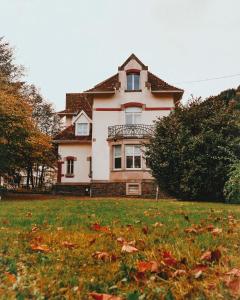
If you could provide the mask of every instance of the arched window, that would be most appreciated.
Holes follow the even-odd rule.
[[[141,118],[142,112],[142,108],[138,107],[129,107],[125,109],[125,123],[128,124],[141,124]]]

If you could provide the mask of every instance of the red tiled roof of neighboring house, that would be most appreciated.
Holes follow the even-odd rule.
[[[155,75],[150,72],[148,72],[148,81],[150,84],[152,92],[153,91],[174,91],[172,90],[176,91],[183,92],[183,90],[169,84],[164,81]]]
[[[93,99],[91,95],[89,95],[82,93],[67,93],[66,96],[66,106],[65,110],[58,112],[59,115],[75,114],[75,115],[79,113],[79,112],[83,110],[88,116],[88,117],[92,118],[92,113]]]
[[[90,134],[87,136],[76,136],[75,133],[75,125],[70,125],[54,137],[54,140],[57,141],[62,141],[67,140],[72,141],[70,140],[83,141],[91,141],[92,137],[91,131],[90,129]]]
[[[85,93],[92,92],[114,92],[116,88],[117,89],[118,89],[120,85],[118,73],[96,85],[92,88],[86,91],[85,92]]]

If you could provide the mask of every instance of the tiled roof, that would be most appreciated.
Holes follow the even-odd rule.
[[[150,84],[152,92],[153,91],[172,91],[174,90],[175,91],[183,92],[183,90],[171,85],[170,85],[150,72],[148,72],[148,81]]]
[[[118,73],[114,75],[100,83],[96,85],[92,88],[84,92],[114,92],[116,88],[117,89],[118,89],[120,84],[119,82],[119,78]]]
[[[91,130],[90,131],[90,135],[86,136],[75,136],[75,125],[70,125],[54,137],[54,140],[61,141],[68,140],[72,141],[70,140],[88,141],[91,141],[92,137]]]
[[[78,114],[79,112],[83,110],[91,119],[92,117],[92,111],[93,99],[91,95],[87,95],[83,93],[67,93],[66,96],[66,109],[57,113],[60,115],[71,114]]]

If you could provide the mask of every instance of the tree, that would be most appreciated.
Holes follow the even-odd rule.
[[[42,185],[46,168],[53,167],[57,159],[57,155],[51,142],[51,137],[59,131],[60,127],[60,123],[54,111],[52,104],[48,103],[41,95],[38,90],[34,85],[28,85],[20,80],[23,75],[23,67],[16,65],[14,61],[14,53],[8,42],[5,42],[3,38],[0,38],[0,176],[11,176],[15,178],[17,173],[26,168],[28,179],[28,186],[31,183],[34,187],[33,176],[33,172],[39,172],[39,178],[38,185]]]
[[[222,200],[224,184],[228,178],[231,164],[238,159],[240,154],[239,143],[240,132],[239,121],[239,111],[237,108],[239,104],[239,99],[236,94],[236,90],[228,90],[215,97],[211,97],[202,102],[201,99],[195,99],[191,101],[185,106],[181,105],[167,117],[158,120],[156,124],[156,132],[150,143],[147,147],[146,156],[149,162],[153,175],[161,188],[176,197],[184,199],[203,200]]]

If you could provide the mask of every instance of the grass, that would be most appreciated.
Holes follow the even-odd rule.
[[[234,268],[240,267],[240,206],[211,203],[182,202],[166,200],[161,201],[134,199],[69,199],[60,197],[51,200],[17,201],[0,201],[0,299],[95,299],[88,293],[95,292],[116,295],[123,299],[133,300],[138,299],[232,299],[240,296],[240,277],[225,274]],[[123,245],[133,247],[138,250],[132,253],[121,252]],[[149,264],[153,260],[157,265],[157,270],[150,269]],[[146,262],[145,269],[141,269],[142,262]]]

